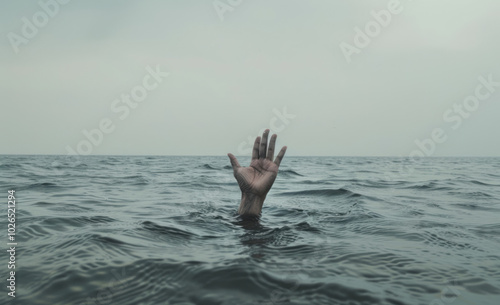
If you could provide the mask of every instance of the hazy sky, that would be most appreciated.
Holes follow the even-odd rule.
[[[500,156],[500,20],[500,0],[441,0],[361,1],[278,0],[160,1],[72,1],[54,6],[55,0],[40,0],[49,4],[44,10],[37,1],[3,1],[1,5],[0,84],[1,99],[0,154],[65,154],[69,151],[86,154],[224,155],[229,151],[239,156],[248,152],[252,138],[265,127],[278,132],[278,145],[288,145],[288,155],[407,156],[415,151],[434,156]]]

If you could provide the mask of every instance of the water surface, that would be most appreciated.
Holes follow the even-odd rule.
[[[0,187],[7,202],[7,189],[15,189],[17,200],[17,304],[228,304],[458,304],[500,305],[500,158],[430,158],[413,164],[404,158],[375,158],[285,157],[275,184],[265,202],[260,222],[242,222],[235,215],[241,197],[227,157],[92,156],[75,159],[59,156],[0,156]],[[0,303],[9,301],[5,287]],[[0,219],[0,226],[7,228],[6,216]],[[249,159],[242,157],[240,163],[247,166]],[[6,263],[2,274],[7,276]]]

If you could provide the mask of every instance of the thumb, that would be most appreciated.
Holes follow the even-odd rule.
[[[230,160],[231,164],[233,168],[233,170],[235,170],[240,167],[240,165],[238,161],[234,155],[230,153],[228,153],[228,156]]]

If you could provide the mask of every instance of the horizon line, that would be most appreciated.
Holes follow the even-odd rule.
[[[9,154],[0,153],[0,156],[56,156],[79,157],[106,156],[143,156],[166,157],[223,157],[221,156],[227,157],[227,154],[219,155],[199,155],[189,154],[185,155],[167,154],[95,154],[83,155],[75,154],[77,155],[59,154],[31,153],[27,153]],[[386,157],[395,158],[412,158],[409,156],[381,155],[287,155],[287,157],[343,157],[378,158],[388,158]],[[500,156],[487,155],[483,156],[465,155],[447,155],[443,156],[425,156],[419,158],[500,158]],[[234,155],[240,157],[252,157],[249,155]]]

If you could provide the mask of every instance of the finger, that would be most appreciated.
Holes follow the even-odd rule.
[[[266,158],[267,148],[267,143],[268,139],[269,129],[266,129],[263,134],[262,137],[262,139],[260,143],[259,156],[260,159],[262,159]]]
[[[255,140],[252,155],[252,160],[260,158],[259,157],[259,149],[260,139],[261,139],[259,135]]]
[[[273,161],[274,156],[275,144],[277,137],[277,135],[275,134],[273,134],[270,140],[269,146],[267,154],[267,159],[271,161]]]
[[[279,168],[279,166],[280,164],[283,157],[284,157],[287,147],[288,146],[284,146],[279,153],[276,158],[274,162]]]
[[[236,170],[239,166],[240,168],[240,165],[236,158],[233,154],[229,153],[228,152],[228,156],[230,160],[233,170]]]

